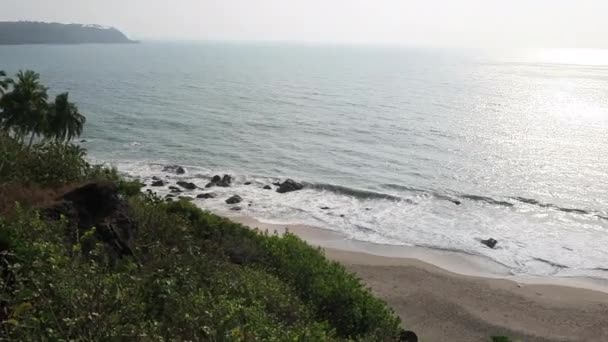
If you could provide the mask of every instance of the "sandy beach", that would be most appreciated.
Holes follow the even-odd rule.
[[[376,245],[347,239],[340,234],[318,228],[294,225],[288,226],[263,223],[247,217],[231,217],[231,219],[251,227],[281,234],[288,230],[314,245],[323,248],[327,257],[340,263],[353,272],[378,296],[386,301],[402,319],[404,328],[415,331],[423,341],[488,341],[491,335],[505,335],[523,341],[608,341],[608,283],[600,280],[569,278],[511,276],[500,266],[483,259],[457,253],[431,250],[423,248]]]

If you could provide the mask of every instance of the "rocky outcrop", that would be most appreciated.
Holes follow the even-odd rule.
[[[241,202],[242,200],[242,199],[239,195],[235,195],[229,198],[225,201],[228,204],[236,204]]]
[[[182,166],[176,165],[166,165],[163,169],[162,171],[165,172],[174,173],[180,175],[185,174],[186,171],[185,170]]]
[[[194,183],[183,181],[178,181],[177,184],[182,187],[188,190],[193,190],[197,188],[197,187]]]
[[[160,187],[165,185],[165,182],[162,180],[154,180],[151,184],[151,186],[156,187]]]
[[[127,256],[133,255],[133,241],[137,233],[138,225],[132,218],[131,209],[127,202],[119,197],[116,185],[112,183],[94,182],[82,186],[66,193],[59,198],[56,203],[41,209],[41,216],[49,220],[59,220],[64,216],[70,224],[69,236],[72,243],[76,243],[85,232],[95,226],[95,237],[97,241],[103,242],[113,260]],[[87,254],[94,248],[95,242],[90,242],[82,247],[83,253]]]
[[[291,192],[303,189],[303,185],[300,183],[298,183],[291,179],[288,179],[284,181],[284,182],[280,184],[278,189],[277,190],[278,193],[284,193]]]
[[[221,177],[219,175],[215,175],[211,180],[205,187],[208,188],[216,186],[221,187],[230,187],[232,181],[232,177],[226,174]]]

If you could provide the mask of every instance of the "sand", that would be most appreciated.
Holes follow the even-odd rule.
[[[486,260],[453,252],[438,251],[422,248],[377,245],[348,239],[337,233],[312,227],[275,225],[263,223],[247,217],[230,217],[235,221],[249,226],[282,234],[286,229],[314,245],[323,248],[328,258],[339,262],[355,274],[380,298],[386,301],[400,317],[404,328],[415,331],[424,342],[437,341],[489,341],[492,335],[507,335],[520,341],[608,341],[608,281],[577,278],[533,277],[513,277],[501,266]]]

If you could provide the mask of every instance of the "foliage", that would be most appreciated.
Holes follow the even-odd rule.
[[[11,183],[16,192],[23,183],[33,183],[43,187],[71,184],[100,179],[116,182],[123,198],[128,200],[131,219],[139,224],[132,242],[133,255],[117,258],[99,236],[95,227],[79,227],[65,219],[51,221],[42,217],[35,207],[18,205],[0,216],[0,340],[130,340],[153,341],[182,340],[231,341],[393,341],[398,333],[399,319],[342,267],[325,259],[321,251],[311,247],[293,235],[281,237],[261,233],[199,209],[185,201],[166,203],[152,193],[142,194],[140,182],[123,180],[115,169],[90,165],[85,160],[85,152],[77,146],[49,141],[29,147],[5,133],[0,135],[0,188]]]

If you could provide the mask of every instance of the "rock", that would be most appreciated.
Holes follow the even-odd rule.
[[[80,237],[95,226],[95,239],[104,244],[111,258],[110,260],[115,261],[120,258],[133,255],[133,243],[138,230],[138,224],[132,218],[131,208],[126,200],[120,198],[117,186],[109,182],[91,182],[66,193],[59,197],[56,202],[49,206],[41,209],[41,216],[48,220],[59,220],[64,216],[69,223],[67,228],[68,238],[73,243],[77,243]],[[95,246],[96,241],[91,241],[82,245],[82,253],[87,256]]]
[[[285,193],[299,190],[303,189],[303,185],[300,183],[298,183],[291,179],[287,179],[281,184],[277,190],[278,193]]]
[[[179,196],[179,200],[191,201],[195,199],[194,198],[190,196]]]
[[[168,194],[164,197],[167,198],[172,198],[176,196],[173,194]]]
[[[85,139],[80,140],[81,143],[84,143],[88,141]]]
[[[177,184],[182,187],[189,190],[193,190],[197,188],[197,187],[194,183],[182,181],[178,181]]]
[[[341,214],[340,217],[343,218],[346,216],[343,214]]]
[[[232,179],[230,175],[225,174],[223,177],[218,176],[220,175],[215,175],[211,180],[205,187],[208,188],[215,186],[224,187],[229,187],[231,184]]]
[[[497,240],[496,240],[492,238],[485,240],[481,240],[481,244],[482,243],[492,249],[496,246],[497,242]]]
[[[271,186],[267,185],[266,185],[262,188],[266,190],[270,190],[273,188]]]
[[[332,208],[325,206],[324,207],[320,207],[321,210],[328,210]]]
[[[241,202],[242,200],[242,199],[239,195],[235,195],[229,198],[225,201],[228,204],[236,204]]]
[[[169,186],[169,190],[170,188],[171,192],[176,193],[180,193],[183,191],[179,188],[174,186]]]
[[[184,168],[178,165],[168,165],[164,167],[163,168],[162,172],[168,172],[178,174],[178,175],[185,174],[185,172],[186,172]]]
[[[231,208],[230,209],[230,210],[235,211],[240,211],[243,209],[240,207],[236,206]]]
[[[198,195],[197,194],[196,198],[203,199],[209,199],[217,197],[215,193],[203,193]]]
[[[156,187],[164,186],[165,184],[163,180],[156,180],[151,183],[151,186]]]
[[[153,176],[152,179],[153,181],[157,181],[161,179],[160,178],[156,176]]]
[[[279,182],[273,182],[272,185],[279,186],[281,186],[281,183]]]
[[[400,334],[399,335],[399,342],[418,342],[418,338],[416,334],[412,331],[401,330]]]
[[[250,185],[253,183],[251,182],[245,182],[244,185]]]

